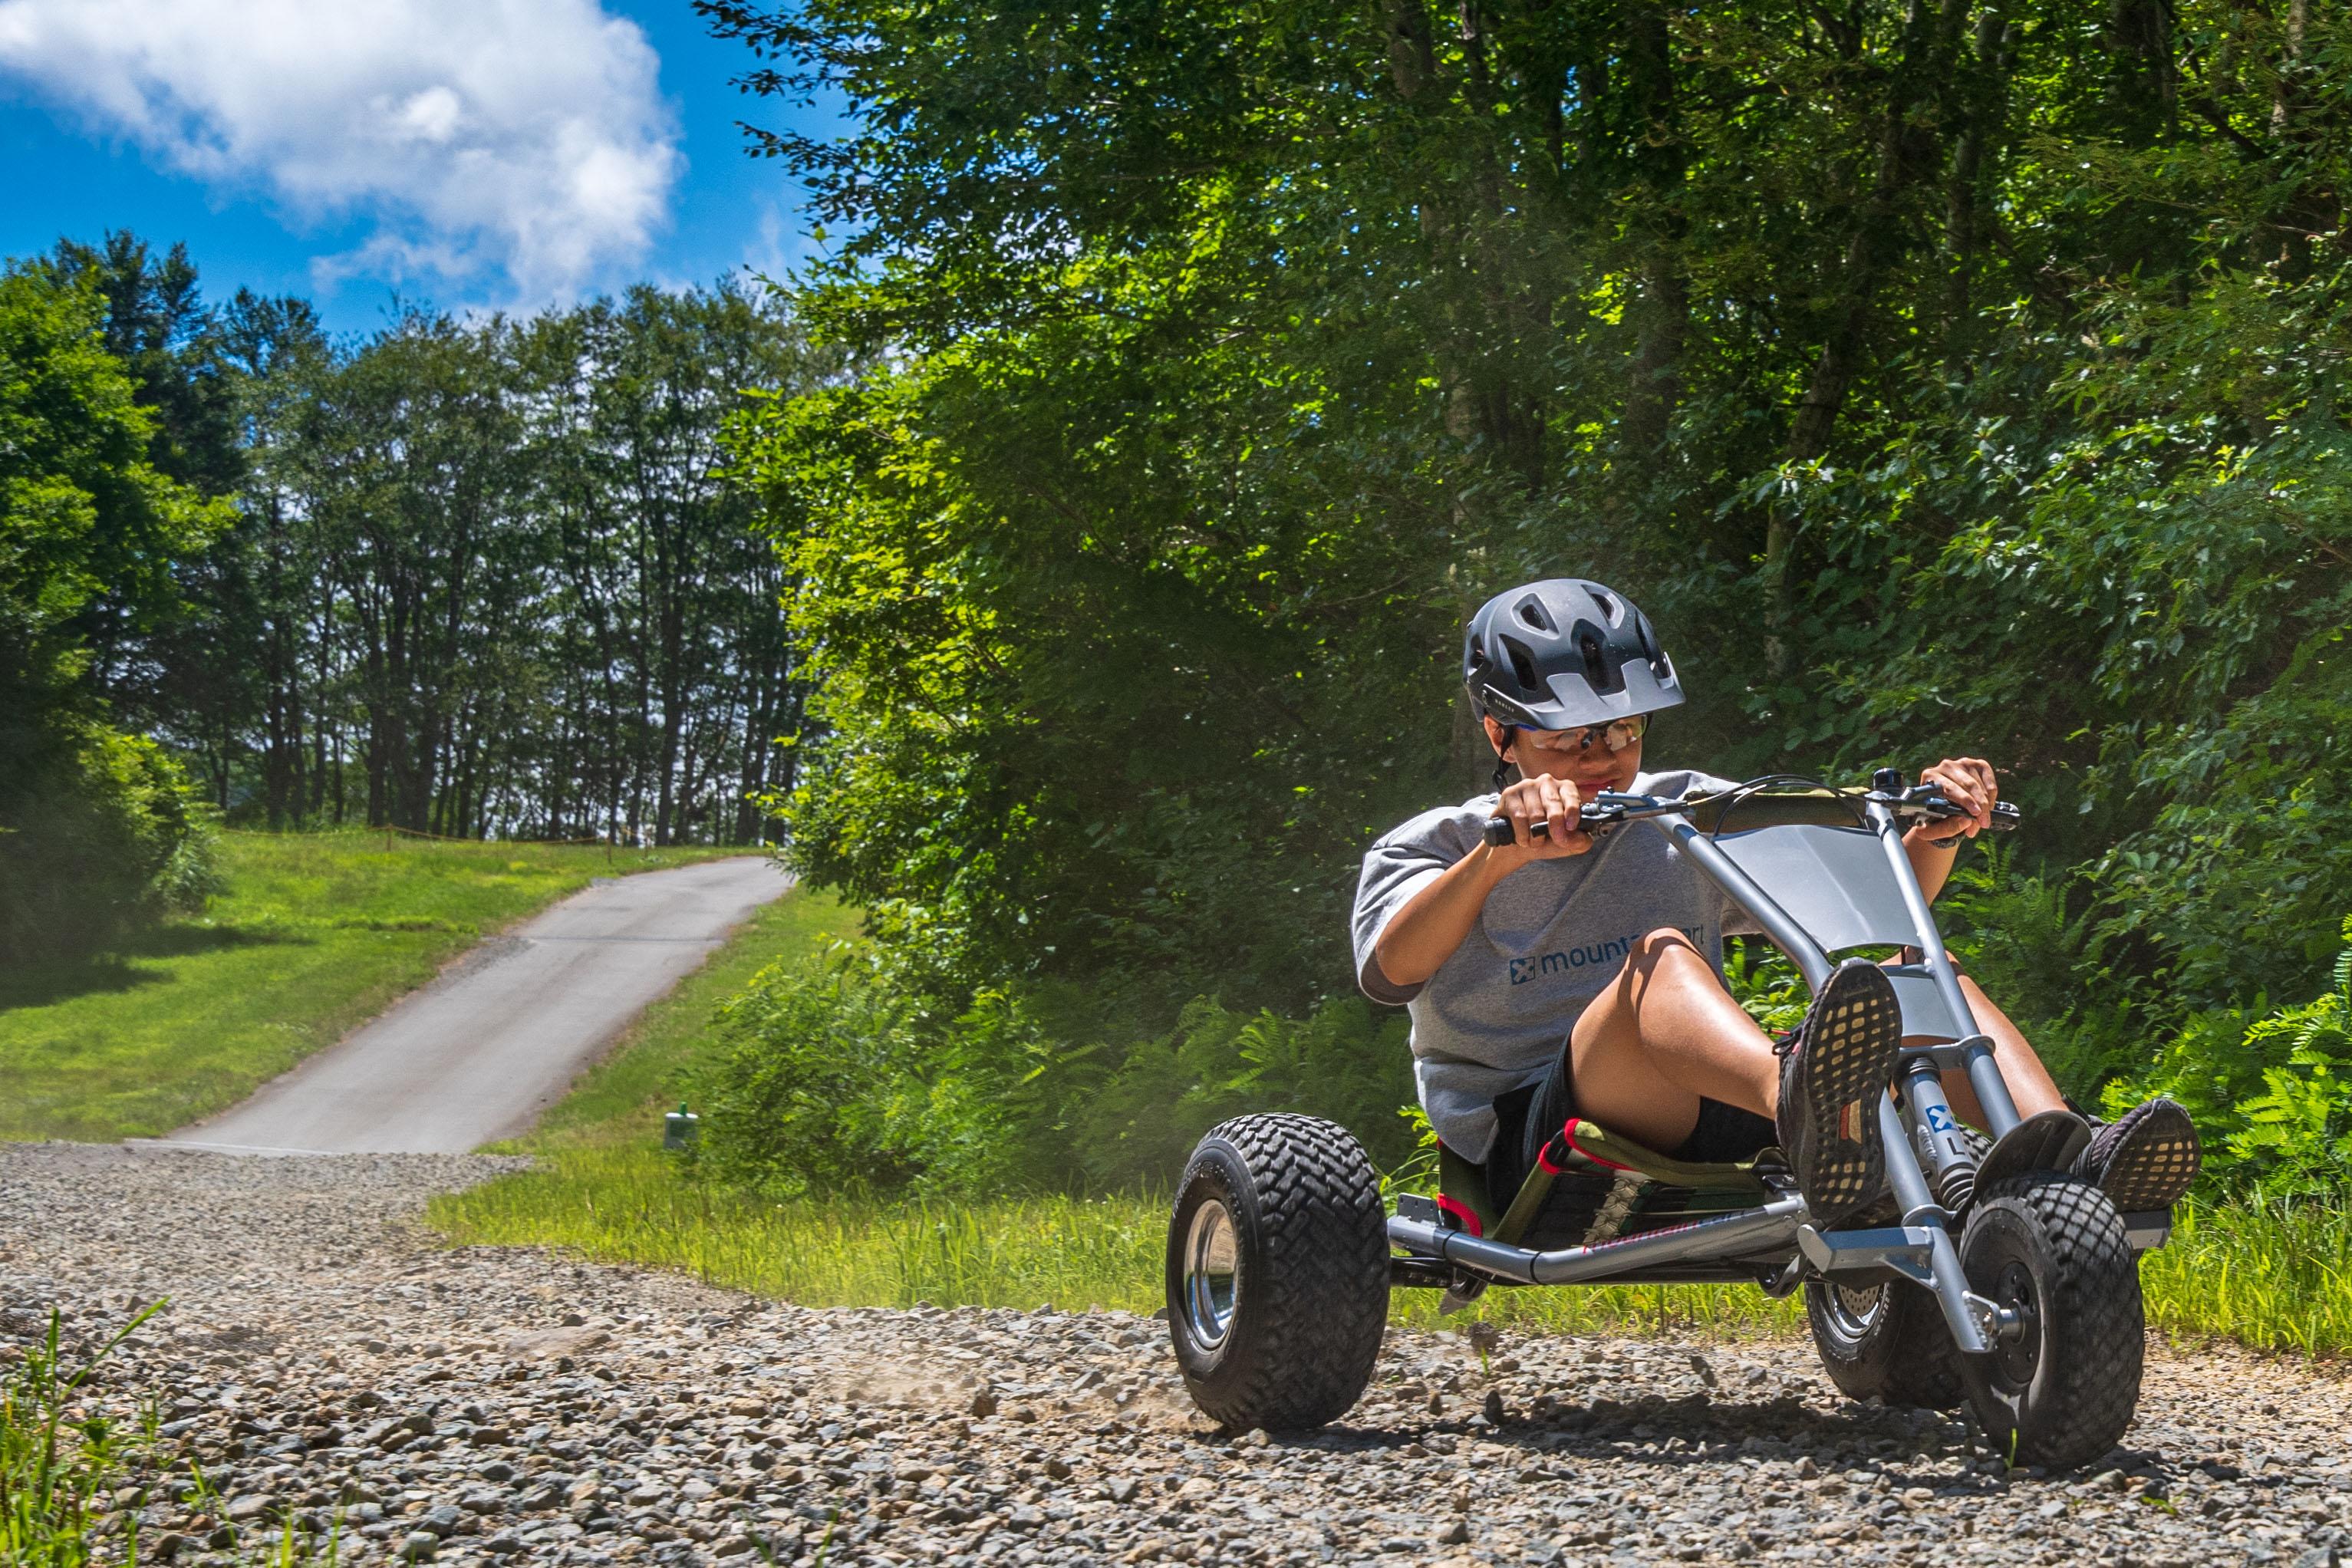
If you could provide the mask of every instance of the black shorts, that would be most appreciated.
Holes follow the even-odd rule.
[[[1496,1099],[1497,1133],[1485,1170],[1490,1202],[1497,1211],[1507,1207],[1536,1164],[1538,1154],[1559,1130],[1577,1116],[1570,1049],[1564,1041],[1559,1055],[1544,1078],[1508,1091]],[[1691,1134],[1675,1150],[1663,1152],[1671,1159],[1692,1163],[1728,1163],[1745,1161],[1779,1141],[1773,1121],[1721,1101],[1701,1097],[1698,1119]]]

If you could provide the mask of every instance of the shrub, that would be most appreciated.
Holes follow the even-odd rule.
[[[1958,866],[1938,901],[1937,913],[1950,950],[1990,997],[2025,1034],[2061,1089],[2084,1105],[2097,1102],[2104,1084],[2145,1064],[2147,1047],[2140,987],[2108,963],[2110,915],[2074,877],[2023,873],[2009,847],[1995,842]]]
[[[1377,1010],[1357,996],[1328,999],[1305,1020],[1286,1019],[1267,1010],[1245,1016],[1204,996],[1187,1005],[1172,1032],[1129,1046],[1118,1068],[1076,1113],[1080,1164],[1097,1184],[1174,1183],[1198,1138],[1227,1118],[1257,1111],[1291,1110],[1323,1117],[1345,1126],[1361,1141],[1377,1166],[1394,1167],[1412,1155],[1414,1138],[1397,1110],[1417,1099],[1408,1045],[1409,1025],[1401,1012]]]
[[[895,1146],[891,1100],[916,1050],[912,1037],[913,1010],[903,997],[876,983],[870,963],[851,949],[838,948],[820,959],[764,969],[745,990],[719,1005],[718,1027],[729,1047],[707,1082],[700,1162],[722,1180],[793,1196],[804,1193],[861,1193],[903,1186],[919,1170]]]
[[[131,923],[166,912],[198,909],[220,886],[211,856],[215,837],[207,810],[192,794],[175,763],[153,742],[89,722],[54,718],[39,729],[9,728],[0,771],[0,967],[83,956],[104,947]]]
[[[719,1010],[726,1051],[706,1078],[702,1165],[719,1179],[780,1194],[910,1192],[919,1195],[1164,1184],[1175,1179],[1197,1138],[1220,1121],[1250,1111],[1296,1109],[1348,1125],[1383,1165],[1410,1158],[1413,1140],[1396,1110],[1414,1097],[1404,1018],[1349,996],[1328,1002],[1304,1020],[1234,1011],[1206,996],[1186,1005],[1172,1028],[1153,1034],[1090,1003],[1074,988],[1037,983],[982,991],[955,1014],[925,1003],[918,987],[871,949],[843,946],[819,960],[768,970]]]
[[[2209,1180],[2263,1198],[2342,1194],[2352,1187],[2352,919],[2347,919],[2330,990],[2310,1003],[2272,1010],[2259,998],[2252,1007],[2208,1009],[2189,1016],[2144,1077],[2111,1083],[2105,1099],[2110,1116],[2153,1094],[2165,1093],[2183,1103],[2200,1127]]]

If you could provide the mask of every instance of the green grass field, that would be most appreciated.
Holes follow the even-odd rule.
[[[223,1109],[363,1021],[478,942],[602,876],[679,865],[741,850],[607,851],[602,847],[387,840],[382,834],[275,835],[229,833],[221,846],[227,890],[201,916],[173,921],[131,939],[100,962],[18,972],[0,979],[0,1138],[102,1141],[161,1133]]]

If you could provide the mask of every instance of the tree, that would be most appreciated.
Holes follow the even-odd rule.
[[[2189,978],[2263,880],[2158,876],[2142,858],[2215,840],[2214,769],[2247,766],[2257,694],[2291,682],[2298,731],[2328,733],[2341,552],[2326,514],[2276,497],[2335,495],[2332,342],[2345,174],[2342,22],[2303,7],[1982,3],[1648,9],[1637,4],[1216,7],[998,8],[948,16],[859,0],[700,0],[714,30],[757,51],[741,84],[758,96],[833,88],[862,109],[860,132],[837,145],[753,132],[847,236],[805,302],[811,321],[845,342],[902,355],[898,379],[775,418],[752,437],[753,461],[809,498],[797,623],[828,679],[818,706],[835,733],[794,808],[803,866],[880,908],[904,942],[951,954],[964,987],[1029,970],[1266,987],[1288,1006],[1344,981],[1337,913],[1362,835],[1439,793],[1421,768],[1449,752],[1464,783],[1481,748],[1452,694],[1451,644],[1465,608],[1509,580],[1578,570],[1631,589],[1663,624],[1696,700],[1661,727],[1658,753],[1733,773],[1911,764],[1962,744],[2012,763],[2047,854],[2169,923],[2130,919],[2126,972]],[[2299,889],[2270,947],[2300,973],[2326,956],[2352,871],[2284,834],[2263,879]],[[1365,757],[1396,758],[1400,784],[1312,823],[1287,805]],[[1259,944],[1251,923],[1295,887],[1297,935]],[[2339,776],[2333,752],[2304,744],[2274,777]],[[1231,869],[1231,896],[1168,898],[1212,862]],[[2219,959],[2199,988],[2244,986],[2262,964]]]
[[[87,282],[64,282],[34,268],[0,271],[0,952],[11,964],[84,950],[110,935],[171,878],[195,826],[174,771],[158,750],[109,729],[89,675],[91,624],[152,626],[177,605],[174,564],[200,550],[226,517],[157,471],[147,459],[155,421],[134,402],[134,384],[101,338],[102,302]]]

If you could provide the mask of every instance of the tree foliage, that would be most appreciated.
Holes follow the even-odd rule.
[[[1454,640],[1468,608],[1513,580],[1579,572],[1628,589],[1662,626],[1695,700],[1653,731],[1652,763],[1843,774],[1964,751],[1993,757],[2032,818],[2028,848],[1955,909],[1969,941],[2013,974],[2078,1093],[2134,1065],[2149,1036],[2317,981],[2352,895],[2344,830],[2345,423],[2347,26],[2312,6],[2015,0],[1667,7],[1630,0],[1232,4],[1175,10],[1142,0],[945,13],[879,0],[699,0],[714,29],[754,52],[740,85],[772,98],[829,87],[858,108],[857,133],[834,143],[755,132],[845,236],[803,299],[808,321],[843,343],[893,354],[889,374],[744,423],[746,468],[810,500],[793,609],[828,731],[791,805],[800,864],[869,903],[882,934],[940,997],[1050,978],[1169,1019],[1197,993],[1298,1014],[1349,986],[1342,913],[1366,837],[1476,785],[1484,750],[1454,693]]]
[[[721,429],[753,397],[819,385],[839,372],[839,356],[809,347],[781,294],[732,281],[672,292],[647,287],[528,319],[465,320],[411,307],[366,340],[333,342],[306,300],[239,293],[223,309],[205,302],[189,258],[116,233],[97,247],[60,244],[43,273],[76,282],[104,307],[102,336],[143,411],[150,465],[217,499],[231,525],[213,547],[174,560],[175,614],[139,619],[102,597],[85,631],[91,688],[112,711],[194,763],[230,820],[274,826],[363,822],[440,834],[753,842],[770,831],[751,798],[790,782],[803,691],[777,605],[785,581],[768,533],[797,528],[790,496],[762,494],[731,477]]]
[[[85,681],[93,643],[107,626],[148,626],[168,618],[180,599],[173,566],[199,551],[227,520],[149,461],[154,418],[135,402],[133,383],[101,339],[102,304],[92,289],[31,268],[0,271],[0,966],[88,950],[145,907],[202,894],[201,826],[169,760],[154,746],[109,728]]]
[[[1662,728],[1659,752],[1737,772],[1785,763],[1843,771],[1963,745],[1994,754],[2042,816],[2047,854],[2091,863],[2202,994],[2262,974],[2198,956],[2273,874],[2194,868],[2200,795],[2252,721],[2301,735],[2280,781],[2326,770],[2333,727],[2241,704],[2321,702],[2343,581],[2336,492],[2345,36],[2339,18],[2247,7],[1993,4],[1425,5],[1020,8],[954,16],[850,0],[784,9],[705,0],[713,26],[758,50],[753,92],[830,84],[863,108],[862,133],[835,145],[765,136],[849,235],[805,307],[826,331],[907,356],[897,376],[771,420],[746,437],[763,471],[825,500],[827,524],[803,542],[803,633],[845,672],[824,699],[841,740],[804,798],[814,871],[947,922],[992,974],[1024,914],[1064,965],[1219,968],[1254,900],[1202,898],[1159,868],[1183,833],[1236,847],[1259,909],[1300,892],[1300,927],[1321,933],[1361,834],[1470,772],[1448,657],[1462,611],[1491,587],[1539,572],[1585,570],[1635,591],[1664,626],[1700,701]],[[2307,853],[2327,832],[2232,816],[2312,882],[2267,936],[2288,969],[2325,963],[2347,875]],[[1307,937],[1308,963],[1243,964],[1295,1002],[1333,983],[1332,944]],[[1153,827],[1105,844],[1102,797]]]

